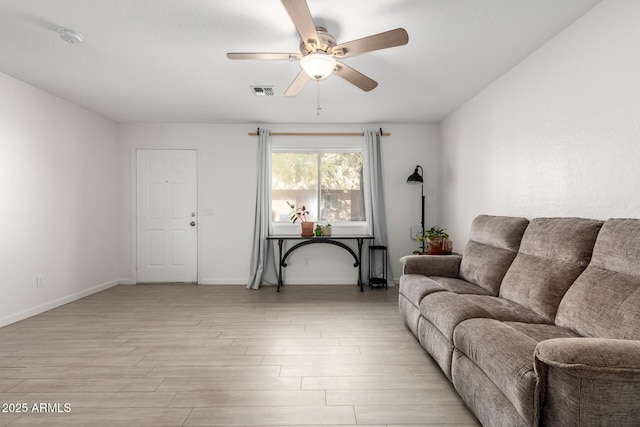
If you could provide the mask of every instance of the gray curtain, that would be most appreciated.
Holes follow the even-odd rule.
[[[366,210],[370,228],[369,232],[373,234],[375,238],[373,244],[380,246],[388,246],[382,171],[381,144],[381,135],[373,131],[364,131],[364,138],[363,156],[364,168],[364,177],[368,185],[364,186],[370,190],[365,196]],[[393,284],[393,276],[387,250],[387,284]],[[375,277],[381,277],[382,266],[380,262],[373,264]],[[366,266],[363,263],[363,272],[368,275],[369,269],[369,261],[367,256]]]
[[[271,150],[271,139],[269,130],[260,129],[259,134],[257,164],[256,168],[257,174],[257,181],[255,215],[254,230],[249,280],[246,287],[250,289],[258,289],[262,283],[272,285],[277,283],[276,266],[273,241],[267,242],[266,238],[270,231],[271,201],[271,172],[270,168]]]

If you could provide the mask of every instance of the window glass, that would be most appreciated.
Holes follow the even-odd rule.
[[[288,202],[298,208],[304,207],[309,221],[328,223],[344,223],[365,221],[362,168],[362,152],[272,152],[272,222],[289,222],[291,211]]]
[[[318,185],[318,153],[281,152],[272,154],[272,222],[289,222],[291,211],[288,203],[292,204],[297,208],[305,208],[309,213],[308,220],[316,221]]]
[[[362,153],[324,153],[320,154],[321,161],[320,178],[320,221],[325,222],[336,223],[340,222],[365,221],[364,208],[364,198],[362,182]]]

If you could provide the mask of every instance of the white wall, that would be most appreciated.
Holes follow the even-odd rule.
[[[444,120],[440,126],[443,165],[441,180],[442,204],[440,213],[443,225],[451,230],[454,241],[466,242],[471,221],[479,213],[532,217],[545,216],[575,216],[604,219],[611,217],[640,217],[640,59],[638,43],[640,39],[640,2],[633,0],[605,0]]]
[[[122,230],[122,274],[129,278],[128,282],[135,283],[135,274],[132,262],[135,245],[132,213],[135,201],[132,197],[134,155],[136,148],[196,149],[198,158],[198,179],[199,283],[238,283],[242,275],[237,274],[238,269],[246,274],[249,252],[245,235],[252,232],[254,207],[251,203],[255,193],[254,189],[256,149],[255,139],[246,134],[252,128],[236,125],[185,124],[131,124],[120,126],[121,193],[124,201],[121,212],[126,225]],[[213,209],[213,216],[202,216],[204,209]]]
[[[530,216],[640,217],[640,78],[640,57],[636,43],[640,38],[640,2],[629,0],[605,0],[444,120],[440,125],[363,124],[249,125],[199,124],[117,124],[0,73],[0,279],[0,326],[121,282],[133,282],[132,251],[132,153],[135,148],[197,148],[199,159],[199,210],[213,209],[214,217],[200,217],[200,283],[244,284],[248,277],[255,185],[256,137],[246,135],[258,126],[277,131],[358,131],[381,127],[392,135],[383,139],[383,159],[390,253],[395,278],[401,273],[397,259],[418,247],[410,238],[409,227],[420,222],[419,187],[408,185],[405,181],[417,163],[425,167],[427,206],[426,227],[438,224],[450,230],[457,250],[464,246],[472,218],[481,213]],[[319,246],[302,249],[313,251],[313,261],[308,267],[293,258],[288,274],[289,280],[303,282],[313,276],[334,283],[354,283],[354,270],[347,255]],[[44,287],[36,288],[36,276],[42,277]]]
[[[117,126],[111,122],[4,74],[0,75],[0,220],[0,326],[14,322],[118,283],[117,232],[120,226],[116,208],[118,204]],[[42,287],[36,287],[36,276],[42,277]]]
[[[121,272],[131,283],[135,283],[132,259],[134,243],[132,222],[132,157],[136,148],[188,148],[198,150],[199,210],[199,282],[203,284],[246,284],[248,279],[253,229],[256,184],[257,137],[247,135],[260,127],[276,131],[331,131],[360,132],[366,129],[377,129],[381,126],[392,135],[383,139],[383,164],[389,228],[389,251],[396,278],[402,273],[397,259],[417,248],[416,243],[409,238],[409,225],[419,223],[419,188],[405,183],[417,163],[425,165],[432,156],[437,156],[437,127],[428,125],[345,125],[241,124],[127,124],[120,127],[121,192],[124,201],[120,212],[126,224],[122,229]],[[356,275],[351,256],[343,250],[323,245],[316,245],[299,250],[292,254],[287,272],[287,282],[292,283],[355,283]],[[427,183],[425,190],[429,200],[435,200],[437,169],[427,169]],[[202,216],[204,209],[213,209],[214,216]],[[435,206],[429,206],[428,211],[430,217],[435,217]],[[305,258],[310,258],[309,266],[304,262]]]

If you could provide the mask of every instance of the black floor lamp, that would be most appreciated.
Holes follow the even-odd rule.
[[[425,228],[424,222],[425,216],[425,201],[423,179],[423,168],[419,165],[417,165],[414,171],[407,179],[407,183],[416,184],[420,184],[421,188],[421,212],[422,242],[422,253],[426,252],[425,251],[425,242],[424,238]]]

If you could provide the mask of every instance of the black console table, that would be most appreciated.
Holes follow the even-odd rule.
[[[355,262],[353,267],[358,267],[358,285],[363,292],[363,284],[361,274],[362,247],[365,240],[371,240],[375,237],[371,235],[359,234],[353,234],[349,235],[323,236],[309,236],[309,237],[298,235],[273,235],[267,236],[267,240],[278,240],[279,256],[278,283],[277,290],[278,293],[283,285],[283,268],[287,267],[286,261],[289,255],[298,248],[311,244],[329,244],[343,248],[353,256]],[[299,241],[283,253],[284,247],[284,241],[288,240]],[[357,245],[357,254],[353,249],[342,241],[356,241]]]

